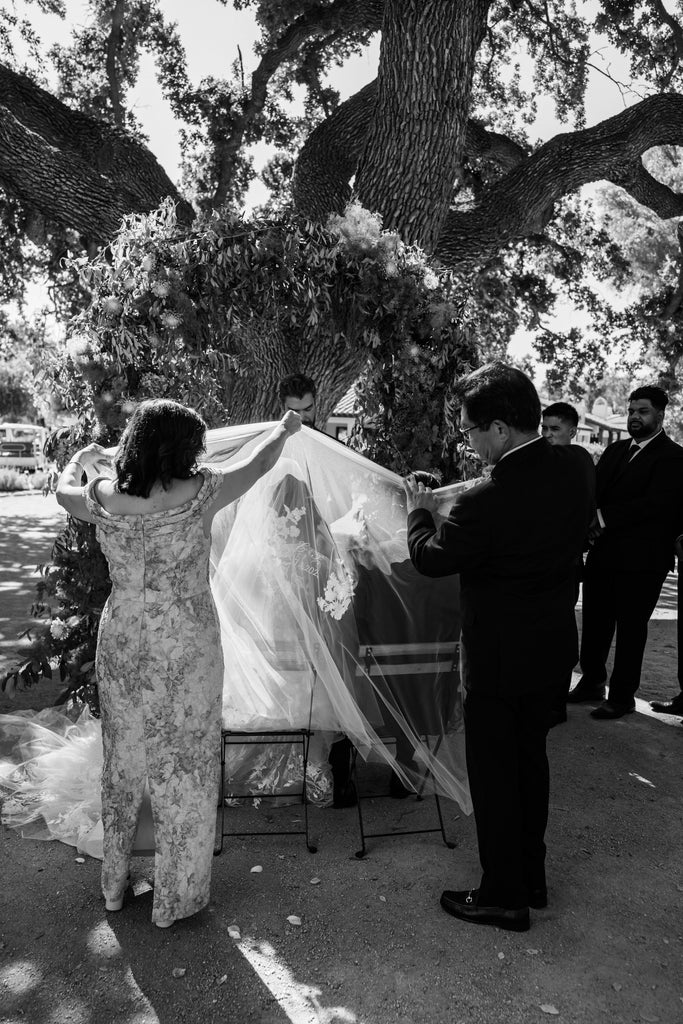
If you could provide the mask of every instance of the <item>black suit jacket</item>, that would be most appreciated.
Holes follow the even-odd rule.
[[[588,567],[599,568],[603,566],[630,572],[665,572],[674,566],[674,540],[680,532],[683,518],[683,448],[672,440],[662,431],[629,463],[628,456],[631,439],[614,442],[606,448],[597,465],[597,486],[596,501],[604,520],[606,529],[589,552]]]
[[[544,438],[510,453],[493,468],[490,479],[463,493],[438,531],[430,513],[419,508],[408,517],[408,542],[412,562],[422,574],[438,577],[459,572],[461,583],[463,670],[465,688],[495,695],[528,693],[560,685],[579,657],[574,607],[575,564],[581,552],[594,506],[594,472],[591,460],[574,446],[551,446]]]

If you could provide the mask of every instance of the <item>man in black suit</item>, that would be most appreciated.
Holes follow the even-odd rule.
[[[597,465],[597,512],[589,534],[591,545],[586,562],[583,589],[582,637],[580,658],[582,677],[567,698],[568,702],[602,701],[590,714],[598,719],[616,719],[635,710],[635,695],[639,685],[649,621],[668,571],[673,567],[674,542],[679,529],[683,497],[683,449],[666,435],[662,428],[668,396],[660,387],[647,386],[636,389],[629,397],[627,425],[631,440],[616,441],[605,449]],[[616,629],[616,642],[608,698],[603,700],[607,658]]]
[[[463,920],[521,931],[529,928],[529,907],[547,906],[544,835],[548,817],[549,783],[546,739],[557,691],[577,657],[578,641],[574,610],[574,572],[591,517],[591,486],[585,463],[571,446],[552,446],[537,434],[542,410],[532,382],[519,370],[496,361],[468,375],[458,384],[462,431],[477,454],[493,466],[490,478],[463,493],[437,531],[433,517],[434,499],[428,489],[408,478],[408,542],[412,562],[422,574],[437,577],[459,573],[461,585],[463,672],[467,762],[483,876],[478,889],[444,892],[440,903],[447,912]]]
[[[556,402],[545,408],[542,415],[542,434],[552,445],[571,445],[577,433],[579,421],[578,411],[567,402]],[[570,669],[558,695],[552,725],[557,725],[567,721],[566,699],[571,687],[572,673]],[[583,555],[577,559],[575,570],[575,604],[579,597],[581,581],[583,577]],[[589,475],[594,484],[595,476],[594,464],[589,452],[577,445],[577,450],[584,459]]]

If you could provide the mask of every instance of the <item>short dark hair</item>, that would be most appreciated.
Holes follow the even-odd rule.
[[[122,493],[148,498],[153,485],[158,479],[166,491],[173,479],[188,479],[196,469],[197,458],[205,446],[206,424],[194,410],[168,399],[152,399],[141,402],[136,408],[121,438],[115,463],[118,490]]]
[[[552,404],[543,410],[542,417],[553,416],[570,424],[575,427],[578,427],[579,421],[579,414],[575,407],[568,403],[560,401]]]
[[[662,388],[652,385],[637,387],[629,396],[629,401],[641,399],[649,400],[655,409],[663,412],[665,410],[669,400],[668,395]]]
[[[299,373],[295,373],[281,379],[278,386],[278,394],[280,403],[283,404],[287,397],[303,398],[306,394],[310,393],[315,400],[316,394],[316,386],[314,381],[306,375]]]
[[[520,431],[534,431],[538,429],[541,417],[541,407],[540,400],[531,379],[521,371],[500,361],[495,361],[481,367],[462,378],[455,385],[455,398],[462,405],[466,405],[468,414],[476,424],[489,424],[495,420],[499,420]]]

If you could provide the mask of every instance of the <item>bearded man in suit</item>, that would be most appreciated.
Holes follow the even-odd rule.
[[[683,502],[683,449],[665,434],[663,424],[668,395],[657,386],[643,386],[633,391],[629,398],[627,426],[632,440],[621,440],[607,446],[597,465],[597,512],[589,533],[591,546],[586,562],[583,587],[582,637],[580,658],[582,677],[567,698],[568,702],[602,701],[590,714],[597,719],[616,719],[634,711],[650,619],[668,571],[673,568],[675,540],[680,531]],[[616,643],[607,699],[603,701],[607,659],[616,629]]]
[[[455,390],[461,406],[461,431],[478,455],[493,466],[490,478],[460,495],[446,520],[437,528],[433,516],[435,505],[430,491],[410,478],[405,481],[408,501],[408,544],[413,565],[424,575],[438,577],[460,573],[465,730],[468,771],[483,875],[478,889],[443,892],[441,906],[461,920],[521,931],[530,927],[529,908],[547,906],[544,836],[548,817],[549,781],[546,739],[558,690],[577,658],[578,640],[574,609],[575,567],[591,520],[593,495],[586,463],[573,446],[552,446],[538,434],[542,406],[531,380],[517,369],[496,361],[464,377]]]

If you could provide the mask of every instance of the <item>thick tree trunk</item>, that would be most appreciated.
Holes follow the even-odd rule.
[[[264,344],[264,338],[244,339],[243,350],[240,355],[240,375],[232,375],[226,383],[227,399],[226,417],[233,423],[259,422],[278,418],[282,415],[278,399],[278,384],[282,378],[296,372],[302,373],[314,380],[317,390],[317,425],[322,428],[337,402],[358,378],[362,368],[362,354],[355,350],[338,346],[334,351],[322,344],[302,350],[287,343],[284,338],[278,343],[269,336],[268,344]]]
[[[384,227],[398,231],[405,241],[417,243],[430,252],[434,247],[449,207],[465,141],[475,56],[484,34],[489,3],[485,0],[386,0],[376,103],[356,178],[356,191],[363,206],[382,214]]]
[[[309,219],[322,223],[333,213],[342,213],[351,196],[351,180],[356,171],[364,146],[375,108],[377,96],[377,80],[374,80],[338,107],[333,114],[314,129],[306,140],[298,156],[293,177],[292,192],[296,210]],[[469,119],[466,126],[464,157],[471,162],[482,157],[506,171],[520,163],[526,156],[526,151],[517,143],[501,134],[489,131],[474,119]]]

